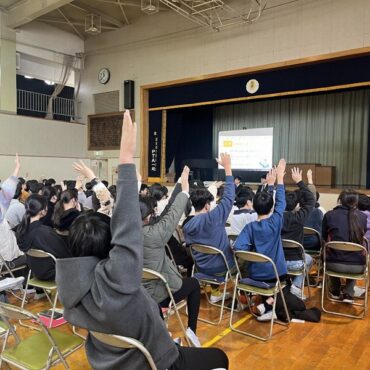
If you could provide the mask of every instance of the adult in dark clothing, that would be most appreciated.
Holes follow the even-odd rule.
[[[292,168],[292,177],[299,189],[299,193],[292,191],[286,191],[286,209],[283,215],[283,225],[281,233],[281,238],[295,241],[303,245],[304,228],[304,224],[312,211],[315,203],[315,199],[312,193],[302,180],[302,172],[297,168]],[[293,270],[301,270],[305,262],[306,266],[306,270],[309,271],[313,263],[312,257],[305,253],[305,261],[302,260],[301,253],[296,249],[285,249],[284,253],[288,269]],[[293,278],[291,292],[299,297],[302,297],[302,291],[301,291],[305,277],[302,274]],[[308,175],[310,179],[311,172],[309,170]]]
[[[71,323],[92,330],[132,337],[142,342],[152,356],[156,365],[159,370],[191,369],[196,370],[208,370],[218,368],[228,368],[227,356],[219,349],[183,348],[175,345],[159,315],[158,306],[141,284],[143,261],[143,245],[142,224],[139,206],[136,174],[133,156],[136,150],[136,126],[131,121],[130,115],[127,110],[124,115],[119,163],[117,187],[117,200],[111,221],[111,227],[95,213],[83,213],[75,221],[70,230],[70,246],[74,258],[57,260],[57,282],[60,299],[64,307],[64,316]],[[97,370],[104,369],[118,370],[123,369],[147,369],[147,363],[140,352],[129,349],[120,349],[105,345],[88,335],[86,346],[87,357],[92,367]]]
[[[357,209],[359,195],[356,191],[350,190],[343,190],[338,199],[340,204],[331,211],[327,212],[324,217],[322,227],[322,234],[323,238],[326,242],[335,241],[351,242],[363,245],[363,239],[367,226],[367,216]],[[344,273],[362,273],[364,268],[365,258],[361,252],[350,252],[331,250],[326,257],[326,265],[328,269]],[[355,280],[350,279],[346,279],[346,285],[343,292],[343,301],[349,303],[353,303]],[[341,284],[339,278],[330,277],[330,294],[335,299],[339,299],[341,294],[340,289]]]
[[[21,251],[26,252],[31,248],[38,249],[51,253],[57,258],[62,258],[71,257],[71,253],[63,239],[57,235],[53,229],[43,224],[42,219],[47,213],[47,201],[45,197],[37,194],[32,194],[27,200],[25,204],[26,209],[26,213],[21,223],[17,229],[16,233],[18,245]],[[27,262],[35,276],[39,279],[49,281],[55,279],[55,262],[50,258],[35,258],[27,256]]]

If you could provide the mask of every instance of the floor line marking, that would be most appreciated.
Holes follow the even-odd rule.
[[[229,327],[224,330],[224,331],[217,335],[215,337],[204,344],[203,343],[202,347],[209,347],[213,345],[230,333],[232,332],[231,328]],[[251,314],[247,314],[246,316],[239,320],[234,324],[232,325],[236,328],[243,324],[246,321],[252,316]]]

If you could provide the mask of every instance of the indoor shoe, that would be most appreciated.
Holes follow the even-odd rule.
[[[212,292],[210,299],[210,300],[212,303],[216,303],[222,301],[223,295],[218,289],[217,293],[216,291]],[[225,300],[231,298],[231,294],[228,292],[226,292],[225,296]]]
[[[258,321],[270,321],[273,316],[273,318],[275,321],[277,318],[276,314],[271,310],[258,317],[257,318]]]
[[[329,296],[331,299],[338,300],[340,299],[340,293],[332,291],[329,291]]]
[[[365,288],[359,287],[360,286],[355,286],[354,289],[354,297],[359,298],[364,298],[365,294]]]
[[[354,301],[353,297],[352,297],[348,294],[343,294],[343,300],[341,300],[345,303],[354,303]]]
[[[186,331],[186,334],[191,343],[194,347],[201,347],[201,343],[200,343],[199,339],[190,327],[188,327]]]

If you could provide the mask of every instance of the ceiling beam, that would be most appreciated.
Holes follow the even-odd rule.
[[[66,21],[68,25],[70,25],[78,36],[82,39],[84,40],[85,39],[83,35],[79,32],[75,25],[69,20],[67,16],[63,13],[61,9],[58,9],[59,12]]]
[[[39,18],[39,21],[48,22],[46,23],[64,24],[64,25],[69,24],[67,21],[57,18],[41,17],[43,18]],[[78,26],[85,27],[85,23],[73,20],[70,21],[73,25]],[[112,30],[117,30],[117,27],[111,26],[101,25],[102,30],[103,29]]]
[[[27,0],[17,3],[9,9],[8,14],[8,27],[13,28],[17,28],[39,17],[57,9],[63,6],[72,2],[74,0]]]
[[[68,4],[73,7],[83,11],[86,13],[90,13],[98,15],[100,15],[102,19],[120,28],[124,27],[124,23],[123,23],[115,18],[112,17],[99,10],[89,6],[84,3],[82,4],[84,5],[77,5],[73,3]]]
[[[119,2],[117,2],[121,10],[121,11],[126,23],[127,24],[129,25],[130,24],[127,16],[122,4],[118,1],[120,0],[117,1]]]

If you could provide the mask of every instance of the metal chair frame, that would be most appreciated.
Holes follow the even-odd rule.
[[[367,313],[368,305],[369,272],[369,255],[367,249],[363,246],[355,243],[345,242],[340,242],[334,241],[326,243],[323,249],[323,277],[321,297],[321,303],[323,311],[330,314],[335,315],[358,319],[363,319]],[[363,308],[362,312],[358,315],[349,314],[333,311],[327,309],[324,304],[325,298],[325,289],[328,276],[348,279],[359,280],[365,280],[365,293],[364,304],[355,302],[352,303],[353,306],[359,306]],[[327,249],[331,249],[343,251],[351,253],[352,252],[361,252],[365,255],[364,272],[361,274],[341,273],[330,270],[327,270],[326,261]],[[330,301],[338,303],[342,303],[341,300],[337,300],[329,297],[327,288],[327,296],[326,298]]]
[[[39,288],[43,289],[44,292],[52,308],[52,313],[49,324],[49,328],[51,328],[52,322],[54,317],[58,296],[56,281],[50,288],[47,289],[32,282],[31,275],[32,271],[30,268],[28,275],[26,285],[24,292],[21,308],[23,308],[26,301],[26,293],[29,285]],[[42,250],[34,249],[30,249],[25,253],[29,256],[36,258],[52,258],[55,264],[57,259],[50,253],[46,252]],[[53,301],[49,295],[48,290],[55,291],[55,296]],[[20,324],[27,327],[34,328],[33,326],[25,324],[20,321]]]
[[[306,268],[305,255],[305,251],[303,245],[295,241],[286,239],[282,239],[282,243],[283,249],[299,249],[303,263],[303,265],[302,269],[298,270],[292,270],[288,269],[288,274],[294,276],[298,276],[303,274],[304,277],[302,281],[301,290],[301,299],[303,300],[304,296],[304,292],[305,280],[307,281],[308,295],[310,297],[311,297],[308,272]]]
[[[323,242],[321,234],[316,230],[312,228],[308,227],[304,227],[304,236],[316,236],[318,240],[320,245],[320,249],[319,251],[315,250],[305,250],[306,253],[310,255],[313,259],[317,267],[317,271],[316,282],[315,284],[311,284],[308,286],[316,287],[319,285],[320,279],[320,272],[322,268],[322,252]]]
[[[192,244],[190,247],[191,254],[194,261],[192,277],[196,271],[200,272],[202,271],[198,271],[198,266],[194,255],[194,251],[200,253],[211,255],[220,255],[224,261],[226,272],[224,279],[225,280],[221,282],[216,279],[198,279],[202,286],[207,300],[209,304],[220,308],[220,314],[217,321],[213,321],[198,317],[198,320],[205,322],[212,325],[219,325],[222,319],[223,315],[224,309],[231,310],[225,306],[225,299],[227,290],[227,286],[230,280],[234,286],[231,272],[224,253],[220,250],[214,247],[198,244]],[[211,302],[210,298],[207,292],[207,284],[212,285],[217,285],[219,286],[224,285],[222,296],[222,300],[221,304]],[[235,304],[233,300],[232,305]]]
[[[238,271],[236,278],[233,296],[233,300],[235,299],[237,294],[241,291],[252,294],[257,295],[271,296],[271,289],[274,299],[272,311],[273,312],[270,323],[270,327],[268,336],[264,337],[245,331],[235,328],[232,323],[234,310],[232,306],[229,323],[230,329],[238,333],[249,336],[264,341],[269,340],[272,336],[274,321],[279,324],[289,328],[290,318],[283,292],[283,288],[280,281],[276,266],[272,259],[262,254],[248,251],[234,251],[234,257]],[[251,285],[240,284],[240,279],[243,277],[238,264],[238,260],[256,263],[270,263],[273,267],[276,279],[275,287],[268,289],[254,287]],[[286,323],[279,320],[274,320],[273,316],[276,310],[277,293],[280,293],[286,315],[288,322]],[[250,313],[255,317],[257,317],[252,310],[249,297],[247,300]]]
[[[61,362],[65,369],[70,369],[65,359],[69,355],[77,350],[82,346],[84,342],[77,346],[72,350],[68,352],[63,355],[56,342],[49,331],[47,327],[41,321],[38,316],[22,308],[8,304],[0,303],[0,315],[9,328],[4,343],[2,352],[0,355],[0,368],[3,361],[12,365],[18,368],[27,370],[27,368],[23,367],[18,364],[13,362],[8,359],[4,358],[4,351],[6,347],[9,334],[13,334],[17,346],[21,341],[19,337],[11,324],[8,319],[21,321],[24,320],[33,320],[39,327],[39,331],[43,332],[49,340],[51,347],[46,365],[43,369],[48,369],[52,366],[56,364]],[[58,357],[55,361],[52,359],[55,352]]]
[[[119,348],[126,349],[134,348],[138,350],[143,354],[146,359],[151,370],[158,370],[153,359],[149,352],[141,342],[133,338],[128,337],[109,334],[99,333],[101,332],[90,331],[91,335],[101,342],[107,345]]]
[[[179,302],[179,304],[176,303],[172,293],[169,285],[167,281],[162,274],[151,269],[143,268],[142,279],[151,280],[160,280],[164,285],[167,291],[170,301],[167,314],[167,319],[165,316],[166,323],[167,323],[172,311],[174,312],[177,318],[180,325],[182,331],[189,346],[192,346],[191,342],[188,337],[182,320],[179,312],[179,308],[186,306],[186,301]]]

